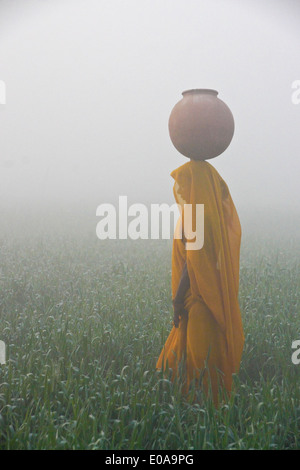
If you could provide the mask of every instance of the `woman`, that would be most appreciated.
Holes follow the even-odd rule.
[[[175,179],[174,194],[176,201],[180,206],[182,215],[178,222],[176,229],[184,228],[184,204],[191,204],[194,210],[196,204],[204,204],[204,246],[197,250],[186,249],[186,238],[182,237],[173,239],[172,268],[172,283],[174,318],[174,325],[159,357],[156,368],[161,369],[167,366],[173,370],[173,379],[178,375],[179,363],[183,362],[186,374],[186,391],[193,379],[202,382],[206,394],[211,386],[214,403],[218,405],[218,396],[220,388],[230,393],[232,384],[232,374],[238,371],[242,353],[244,338],[240,311],[238,301],[239,273],[239,259],[241,232],[240,222],[227,185],[212,165],[205,161],[196,161],[192,160],[175,170],[171,175]]]

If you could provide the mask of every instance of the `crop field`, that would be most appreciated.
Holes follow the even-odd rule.
[[[300,448],[300,366],[292,363],[292,342],[300,339],[299,294],[299,235],[291,216],[286,224],[276,219],[270,224],[261,217],[254,225],[250,220],[243,224],[240,276],[240,301],[246,340],[240,372],[235,378],[234,392],[229,400],[217,409],[199,393],[196,401],[182,398],[179,383],[173,383],[155,369],[156,361],[171,328],[172,311],[171,298],[171,240],[99,241],[95,234],[95,219],[84,231],[79,220],[67,227],[59,218],[56,226],[34,223],[25,225],[19,220],[6,220],[4,215],[0,232],[0,338],[6,345],[7,362],[0,367],[0,449],[295,449]]]

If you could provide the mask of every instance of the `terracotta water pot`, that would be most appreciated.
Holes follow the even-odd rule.
[[[204,160],[213,158],[221,154],[229,145],[232,139],[234,132],[234,121],[233,116],[228,106],[221,100],[217,96],[219,92],[209,89],[193,89],[182,92],[183,98],[174,106],[169,119],[169,132],[172,142],[177,150],[185,156],[194,160]]]

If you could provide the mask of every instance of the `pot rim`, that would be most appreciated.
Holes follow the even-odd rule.
[[[197,89],[189,89],[182,92],[183,97],[186,94],[194,94],[201,93],[208,94],[212,94],[216,96],[218,95],[218,91],[213,89],[199,88],[195,88]]]

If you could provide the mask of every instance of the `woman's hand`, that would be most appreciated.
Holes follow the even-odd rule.
[[[173,308],[174,312],[173,321],[175,327],[178,328],[179,324],[181,318],[188,315],[188,314],[184,307],[184,302],[180,301],[173,300]]]

